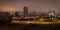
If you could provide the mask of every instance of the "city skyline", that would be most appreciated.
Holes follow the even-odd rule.
[[[4,1],[4,2],[6,2],[6,3],[3,3],[3,1],[2,2],[3,4],[2,5],[0,5],[0,9],[1,11],[7,11],[7,12],[16,12],[16,11],[23,11],[23,7],[26,6],[28,7],[29,12],[37,11],[36,12],[48,12],[50,8],[51,10],[56,10],[56,11],[60,12],[60,6],[59,6],[60,5],[59,2],[60,2],[60,0],[11,0],[11,1],[9,1],[7,0],[7,1]],[[0,0],[1,1],[1,0]],[[12,2],[11,2],[12,1]],[[7,3],[8,2],[8,3]]]

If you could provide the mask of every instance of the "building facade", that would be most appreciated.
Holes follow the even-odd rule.
[[[24,13],[24,17],[27,16],[28,16],[28,7],[24,7],[23,9]]]

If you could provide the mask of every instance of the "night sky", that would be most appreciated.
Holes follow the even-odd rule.
[[[48,9],[53,10],[57,10],[55,11],[60,12],[60,0],[0,0],[0,11],[5,11],[10,12],[14,12],[18,11],[23,12],[23,7],[26,6],[28,7],[29,11],[30,12],[34,11],[39,12],[48,12],[50,10]]]

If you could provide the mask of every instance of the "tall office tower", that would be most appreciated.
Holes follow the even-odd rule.
[[[28,7],[25,7],[23,8],[24,12],[24,17],[27,16],[28,16]]]

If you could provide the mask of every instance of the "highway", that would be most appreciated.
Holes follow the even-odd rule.
[[[60,21],[52,22],[47,22],[35,21],[12,21],[12,23],[19,24],[60,24]]]

